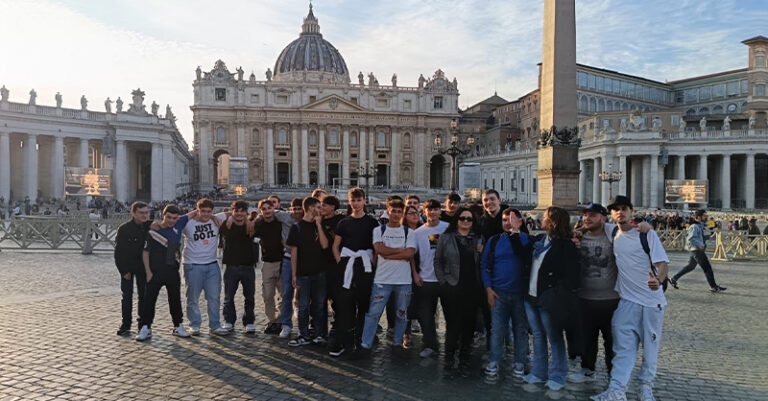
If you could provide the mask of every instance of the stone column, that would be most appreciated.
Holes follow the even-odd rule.
[[[369,147],[369,158],[371,165],[376,165],[375,152],[375,146],[377,139],[376,127],[371,127],[373,128],[369,129],[370,134]]]
[[[206,192],[211,188],[211,180],[210,176],[211,166],[209,162],[209,150],[210,140],[209,136],[210,130],[207,122],[200,122],[198,125],[199,155],[198,164],[199,183],[201,191]],[[124,194],[128,196],[127,190]]]
[[[415,155],[415,164],[414,173],[416,186],[427,188],[426,178],[426,171],[425,154],[428,150],[430,145],[426,143],[426,131],[419,129],[416,134],[415,149],[414,147]]]
[[[151,193],[151,201],[158,201],[162,200],[163,173],[162,150],[162,145],[156,141],[151,144],[151,183],[150,187]]]
[[[0,197],[3,197],[7,205],[9,205],[10,197],[11,180],[10,169],[10,149],[9,132],[0,132]]]
[[[721,189],[722,209],[727,210],[731,209],[731,154],[724,154],[723,157],[721,167]]]
[[[642,161],[642,206],[647,208],[650,204],[651,186],[651,173],[650,158],[646,156],[643,156]]]
[[[746,168],[745,181],[745,193],[746,209],[751,210],[755,208],[755,153],[748,153],[746,156],[746,163],[745,170]]]
[[[359,167],[363,168],[367,166],[367,160],[366,156],[367,150],[366,143],[367,145],[366,130],[362,125],[359,129],[359,140],[358,144],[359,148]],[[366,178],[360,177],[358,174],[358,186],[363,188],[366,184]]]
[[[648,207],[652,208],[659,208],[659,182],[658,184],[659,175],[658,154],[652,154],[649,156],[650,160],[649,164],[650,172],[650,195]]]
[[[89,148],[88,139],[84,138],[80,138],[79,159],[79,166],[83,168],[89,168]]]
[[[291,167],[292,177],[292,184],[298,184],[300,180],[299,174],[300,168],[299,159],[299,155],[298,130],[295,126],[291,126],[291,147],[292,163]]]
[[[390,187],[394,185],[400,185],[400,180],[399,176],[400,168],[400,152],[401,148],[400,139],[401,134],[400,134],[399,130],[394,130],[393,128],[391,135],[391,144],[390,148],[391,156],[391,168],[390,183]]]
[[[126,144],[124,140],[117,140],[116,143],[115,153],[116,161],[116,168],[114,172],[114,178],[116,181],[116,197],[118,201],[125,202],[128,200],[128,173],[131,165],[128,163],[126,149]]]
[[[627,156],[619,156],[619,164],[618,168],[621,173],[622,171],[622,176],[619,182],[619,186],[617,195],[627,195],[627,182],[628,178],[627,171],[628,173],[627,166]]]
[[[685,179],[685,155],[681,155],[677,157],[676,170],[676,179],[683,180]]]
[[[342,132],[342,176],[341,174],[342,180],[341,187],[349,186],[350,170],[349,133],[349,127],[343,127]]]
[[[636,157],[630,159],[631,171],[631,177],[629,177],[630,193],[630,200],[635,207],[639,207],[642,199],[641,197],[642,185],[641,179],[642,165],[641,160]]]
[[[27,134],[27,140],[25,144],[26,166],[26,196],[29,196],[32,203],[36,201],[38,189],[38,164],[37,141],[37,135],[33,134]]]
[[[247,138],[246,135],[245,127],[244,123],[238,123],[236,126],[237,144],[237,148],[236,155],[239,157],[246,157],[247,154],[246,149]]]
[[[700,180],[707,180],[708,178],[707,163],[708,159],[708,155],[700,155],[699,160],[698,170],[698,174],[697,178]]]
[[[588,202],[585,200],[586,189],[587,173],[585,160],[580,160],[580,164],[579,187],[579,203],[583,204]],[[513,190],[509,186],[509,191]]]
[[[265,174],[265,178],[264,182],[270,185],[274,185],[275,181],[274,167],[274,147],[273,126],[270,124],[267,128],[266,141],[266,159]]]
[[[600,158],[594,158],[593,161],[593,169],[592,174],[593,172],[592,189],[592,198],[591,202],[596,203],[601,202],[601,194],[600,190],[601,184],[601,180],[599,175],[600,171]]]
[[[325,127],[320,126],[318,130],[318,158],[319,162],[318,165],[318,186],[323,187],[327,185],[326,158]]]
[[[57,136],[54,140],[53,153],[51,163],[51,193],[54,198],[63,198],[65,194],[64,187],[65,178],[64,167],[64,150],[63,137]]]
[[[302,125],[301,130],[301,160],[302,158],[301,167],[301,183],[309,185],[309,163],[308,132],[308,128],[306,125]]]
[[[164,200],[173,200],[176,196],[176,183],[180,182],[179,177],[176,176],[176,171],[174,168],[174,162],[175,158],[172,146],[171,144],[163,144],[162,149],[163,175],[162,188],[161,192]]]

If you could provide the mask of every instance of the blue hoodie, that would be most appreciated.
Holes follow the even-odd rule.
[[[481,274],[483,282],[485,288],[492,287],[495,291],[512,292],[521,292],[526,289],[527,284],[523,278],[523,267],[519,257],[515,255],[510,242],[505,233],[502,233],[496,244],[494,256],[490,255],[491,244],[490,239],[486,244],[481,261]],[[526,233],[520,233],[520,238],[522,245],[526,245],[531,241]],[[492,267],[493,276],[490,271]]]

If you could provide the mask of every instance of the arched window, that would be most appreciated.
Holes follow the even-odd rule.
[[[587,111],[588,109],[588,101],[586,97],[587,96],[585,96],[581,98],[579,105],[579,109],[582,111]]]
[[[357,147],[358,145],[358,137],[357,132],[351,132],[349,142],[350,140],[350,146],[353,147]]]
[[[312,146],[317,146],[317,135],[315,131],[313,130],[311,130],[309,134],[309,145]]]
[[[597,112],[604,112],[605,110],[605,101],[602,99],[601,98],[598,102]]]
[[[227,141],[227,137],[226,130],[224,127],[220,126],[217,128],[216,137],[216,142],[219,143],[226,143]]]
[[[278,138],[277,143],[281,145],[285,145],[288,144],[287,130],[284,128],[280,128],[278,132]]]
[[[596,103],[595,98],[590,98],[589,101],[589,112],[595,112],[596,110]]]
[[[609,101],[606,102],[606,111],[611,112],[609,111],[613,111],[613,102],[609,100]]]
[[[696,110],[694,109],[688,109],[685,114],[688,115],[694,115],[696,114]]]
[[[411,146],[411,134],[406,132],[403,136],[403,147],[406,148],[410,148]]]
[[[329,138],[328,142],[330,146],[338,146],[339,144],[338,131],[334,129],[330,129],[332,130],[329,130]]]
[[[698,114],[702,115],[706,115],[709,114],[709,109],[707,107],[703,107],[699,109]]]
[[[715,105],[712,110],[712,114],[723,114],[724,110],[723,106],[721,105]]]

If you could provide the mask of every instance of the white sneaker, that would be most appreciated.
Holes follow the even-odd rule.
[[[426,347],[428,348],[424,348],[419,354],[420,357],[424,358],[428,358],[432,356],[435,352],[433,349]]]
[[[538,384],[545,383],[545,380],[542,379],[536,376],[531,373],[528,373],[530,374],[524,376],[523,379],[526,383],[533,384]]]
[[[291,333],[291,327],[283,324],[282,329],[279,335],[279,338],[289,338]]]
[[[497,362],[489,362],[487,366],[485,367],[484,372],[487,376],[491,377],[495,377],[498,376],[499,370],[499,366]]]
[[[627,401],[626,394],[624,390],[617,388],[613,387],[609,387],[607,390],[602,393],[589,397],[593,401]]]
[[[318,336],[312,340],[313,343],[317,345],[323,345],[327,343],[326,339],[321,336]]]
[[[152,336],[151,330],[147,325],[143,325],[145,326],[142,326],[138,334],[135,338],[136,341],[144,341],[146,340]]]
[[[210,334],[212,334],[220,336],[224,336],[229,335],[231,331],[226,329],[222,327],[218,327],[220,328],[208,330]]]
[[[179,337],[186,338],[190,337],[190,335],[184,327],[182,323],[176,328],[174,329],[172,334]]]
[[[583,368],[578,372],[571,373],[567,375],[567,381],[574,383],[578,383],[593,382],[595,381],[595,372],[585,368]]]
[[[193,336],[199,336],[200,334],[200,328],[198,327],[194,327],[194,326],[190,328],[190,334]]]
[[[223,329],[231,332],[232,331],[234,330],[234,325],[230,323],[226,322],[220,327]]]
[[[638,400],[641,401],[655,401],[655,398],[653,394],[653,388],[651,384],[641,384],[639,389]]]
[[[558,391],[564,388],[564,384],[558,383],[552,380],[548,380],[545,384],[545,387],[552,391]]]
[[[256,332],[256,329],[254,324],[247,324],[245,328],[245,332],[251,334]]]
[[[524,364],[520,363],[515,363],[514,365],[513,376],[522,378],[525,374],[524,369]]]

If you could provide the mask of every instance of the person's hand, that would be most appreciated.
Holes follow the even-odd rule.
[[[160,229],[161,227],[160,222],[158,221],[153,221],[150,225],[150,229],[155,231]]]
[[[255,233],[255,221],[251,220],[247,220],[246,225],[246,232],[248,236],[253,236]]]
[[[148,283],[152,280],[153,276],[153,273],[152,272],[148,272],[146,276],[147,282]]]
[[[132,276],[131,273],[125,273],[127,274],[123,275],[123,278],[127,280],[131,280]]]
[[[498,294],[491,288],[486,288],[486,290],[488,303],[490,307],[491,308],[495,307],[495,303],[497,298],[499,298]]]
[[[319,215],[314,216],[314,220],[317,225],[320,226],[322,225],[322,216],[318,214]]]
[[[575,236],[571,239],[575,246],[579,249],[581,248],[581,238],[580,234],[579,236]]]
[[[649,272],[649,279],[647,283],[649,288],[654,291],[659,289],[660,285],[659,281],[654,275],[652,272]]]
[[[644,221],[640,223],[639,223],[637,227],[638,231],[641,233],[648,233],[653,227],[652,225]]]
[[[296,275],[292,275],[292,285],[296,291],[297,290],[299,289],[299,286],[297,284],[297,280]]]
[[[413,283],[419,287],[423,286],[423,280],[418,273],[414,273],[413,276]]]

